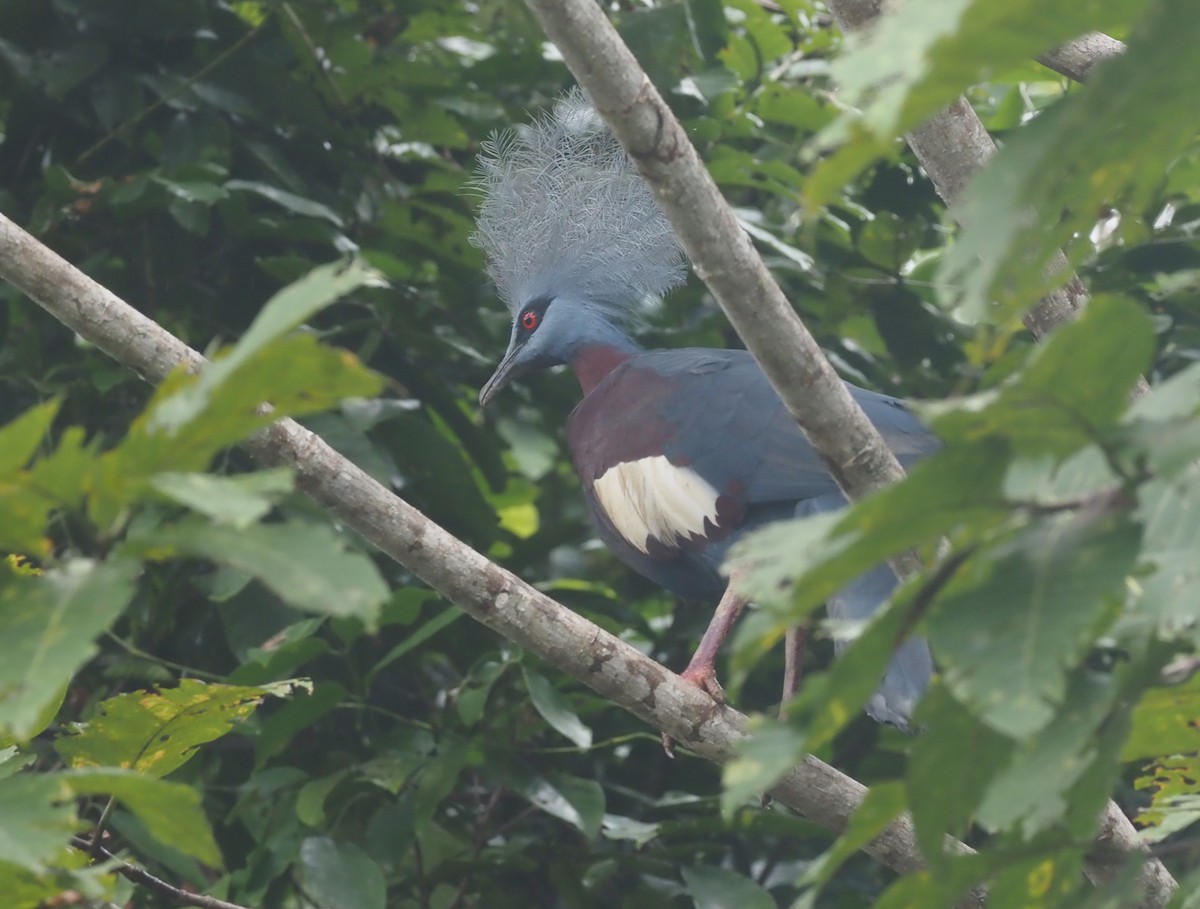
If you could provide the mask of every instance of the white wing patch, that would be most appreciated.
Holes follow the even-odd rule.
[[[648,540],[652,537],[667,545],[674,545],[695,535],[704,536],[706,519],[715,526],[718,519],[717,509],[718,491],[692,469],[671,464],[667,458],[661,455],[615,465],[594,481],[593,488],[600,505],[615,528],[628,542],[643,553],[648,553]]]

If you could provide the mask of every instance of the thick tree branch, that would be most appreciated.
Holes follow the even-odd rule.
[[[561,605],[464,544],[328,446],[320,437],[290,420],[280,420],[243,444],[261,464],[292,468],[299,488],[336,518],[403,565],[480,622],[560,669],[704,758],[722,764],[734,756],[737,747],[747,736],[745,715],[722,705],[629,645]],[[150,382],[158,382],[180,365],[196,369],[205,362],[201,355],[38,242],[0,214],[0,277],[16,286],[66,326]],[[769,791],[773,798],[834,833],[841,832],[866,793],[861,784],[811,756],[789,772]],[[923,865],[910,819],[898,820],[864,850],[888,867],[904,874]],[[983,905],[982,892],[974,892],[963,905]],[[970,852],[963,844],[949,840],[948,850]]]
[[[1066,77],[1078,82],[1084,82],[1096,65],[1124,52],[1125,47],[1123,43],[1102,33],[1088,33],[1037,57],[1038,62]],[[869,25],[881,12],[884,0],[829,0],[828,4],[844,32],[856,31]]]
[[[956,204],[971,177],[983,167],[996,150],[995,143],[967,100],[960,96],[947,107],[910,132],[906,140],[953,217],[959,218]],[[1087,290],[1077,276],[1072,273],[1063,286],[1047,294],[1024,318],[1024,325],[1039,340],[1055,327],[1071,319],[1087,303]],[[1092,34],[1057,48],[1041,58],[1046,65],[1066,75],[1082,80],[1096,63],[1123,51],[1123,44],[1105,36]],[[869,27],[880,12],[881,0],[829,0],[829,7],[842,29],[848,33]],[[1060,251],[1051,261],[1049,271],[1056,274],[1070,273],[1065,257]],[[1138,393],[1148,390],[1143,380]]]
[[[953,216],[957,214],[954,206],[970,178],[985,165],[997,147],[968,101],[962,96],[906,136],[910,146]],[[1099,820],[1097,843],[1105,846],[1090,855],[1084,869],[1089,879],[1099,886],[1111,881],[1123,870],[1130,854],[1146,850],[1132,824],[1115,802],[1109,801]],[[1124,51],[1124,44],[1105,35],[1090,34],[1060,47],[1038,59],[1047,66],[1082,82],[1095,65]],[[1046,295],[1024,318],[1025,326],[1038,339],[1074,316],[1087,303],[1088,293],[1081,280],[1073,273],[1063,286]],[[1158,858],[1148,858],[1141,874],[1142,907],[1163,907],[1177,888],[1176,882]],[[849,31],[868,27],[881,10],[879,0],[829,0],[829,6],[843,29]],[[1066,257],[1059,251],[1049,265],[1052,273],[1068,272]],[[1149,384],[1141,377],[1132,394],[1136,397],[1148,392]]]
[[[683,128],[594,0],[525,0],[527,4],[601,114],[646,179],[700,275],[843,490],[852,498],[860,498],[901,478],[904,473],[878,433],[853,400],[761,260],[696,153]]]
[[[903,476],[902,470],[858,407],[851,401],[820,349],[773,280],[702,163],[685,132],[603,12],[593,0],[525,0],[529,8],[652,188],[698,272],[844,491],[856,499]],[[996,146],[964,98],[910,134],[909,142],[951,211],[968,178],[989,159]],[[1163,865],[1147,854],[1129,820],[1111,802],[1101,820],[1101,836],[1118,845],[1122,864],[1135,854],[1145,855],[1143,906],[1163,906],[1176,884]],[[1047,295],[1025,318],[1026,327],[1038,338],[1070,319],[1086,303],[1087,291],[1074,274],[1063,287]],[[878,0],[828,0],[831,9],[845,30],[866,25],[878,12]],[[1117,867],[1097,857],[1086,865],[1089,878],[1098,883],[1111,879]],[[1051,265],[1067,270],[1062,253]],[[1143,378],[1135,394],[1149,389]],[[899,569],[913,567],[908,560]]]
[[[1125,45],[1120,41],[1101,33],[1089,33],[1065,44],[1036,58],[1043,65],[1068,78],[1078,82],[1085,82],[1096,65],[1124,53]]]

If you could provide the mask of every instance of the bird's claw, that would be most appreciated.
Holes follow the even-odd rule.
[[[690,667],[684,670],[680,675],[682,679],[700,689],[710,696],[719,705],[724,705],[726,701],[725,693],[717,678],[715,670],[712,666],[704,666],[694,669]],[[661,739],[664,751],[668,757],[674,759],[675,755],[674,746],[676,742],[667,734],[662,732]]]
[[[717,678],[714,667],[709,666],[697,669],[687,668],[681,674],[681,678],[704,691],[719,704],[724,705],[726,701],[725,693]]]

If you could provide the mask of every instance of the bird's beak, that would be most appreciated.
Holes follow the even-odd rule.
[[[513,370],[517,360],[517,355],[519,348],[511,344],[493,374],[481,389],[479,396],[480,407],[486,407],[492,400],[508,383],[513,377]]]

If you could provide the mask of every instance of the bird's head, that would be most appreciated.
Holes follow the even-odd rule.
[[[548,114],[519,129],[490,138],[482,147],[475,185],[482,195],[472,242],[487,255],[488,272],[514,319],[506,355],[480,393],[480,403],[486,405],[507,383],[536,369],[571,362],[577,351],[590,344],[632,346],[624,326],[652,301],[685,279],[685,260],[672,230],[649,189],[580,90],[565,95]]]

